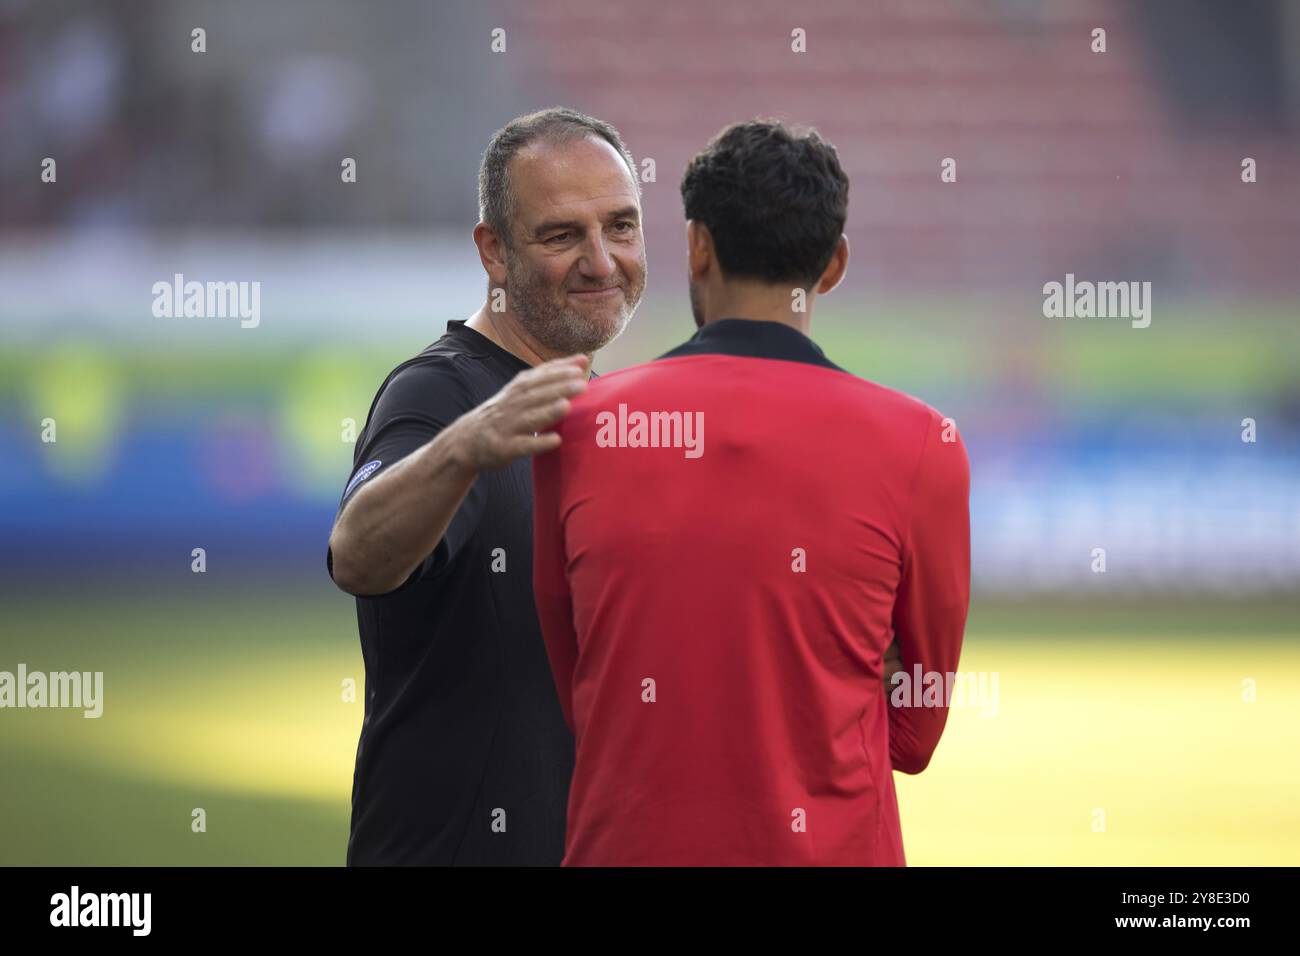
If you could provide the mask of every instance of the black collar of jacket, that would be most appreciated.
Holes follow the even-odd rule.
[[[844,371],[828,359],[812,340],[797,329],[781,322],[725,318],[710,323],[702,328],[688,341],[659,357],[663,359],[697,355],[716,354],[801,362]]]

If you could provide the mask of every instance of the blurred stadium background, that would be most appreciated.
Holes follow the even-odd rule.
[[[345,418],[361,424],[382,375],[481,304],[485,284],[471,242],[478,156],[490,134],[513,115],[559,102],[610,120],[657,173],[644,187],[650,281],[632,328],[596,362],[605,371],[651,358],[689,335],[678,181],[686,159],[726,122],[767,114],[817,126],[837,147],[852,180],[849,279],[817,308],[813,334],[832,358],[861,375],[913,393],[957,419],[971,453],[975,599],[961,668],[1000,673],[998,713],[956,710],[929,771],[897,779],[910,864],[1294,864],[1300,861],[1300,221],[1300,5],[1282,2],[970,0],[698,3],[520,2],[14,2],[0,3],[0,669],[105,671],[105,716],[94,721],[70,711],[0,711],[0,864],[341,864],[361,704],[341,700],[341,682],[363,677],[352,603],[325,576],[325,540],[354,449],[341,438]],[[1078,278],[1153,282],[1153,322],[1044,319],[1042,284]],[[262,320],[154,318],[151,286],[178,273],[202,281],[261,281]],[[191,808],[207,810],[208,832],[190,833]],[[956,158],[958,182],[939,182],[942,158]],[[357,159],[358,182],[340,182],[342,158]],[[207,53],[190,52],[192,28],[207,29]],[[1257,160],[1258,183],[1241,182],[1242,158]],[[807,54],[790,52],[793,28],[807,30]],[[57,159],[57,183],[40,182],[43,158]],[[194,547],[207,549],[207,573],[190,572]],[[1107,573],[1092,573],[1092,548],[1107,549]],[[57,420],[57,443],[41,442],[42,419]],[[1093,28],[1107,30],[1106,53],[1090,51]],[[1258,442],[1242,443],[1242,419],[1257,421]],[[488,48],[496,27],[506,30],[506,52]]]

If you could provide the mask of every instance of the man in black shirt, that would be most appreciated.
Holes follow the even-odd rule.
[[[336,585],[355,596],[366,675],[365,710],[355,769],[348,865],[455,864],[559,865],[574,745],[558,704],[532,597],[531,455],[558,446],[559,436],[549,431],[585,386],[592,354],[624,330],[645,287],[639,189],[632,159],[613,127],[571,110],[551,109],[516,119],[492,137],[484,156],[479,179],[480,219],[473,236],[489,281],[488,302],[466,321],[452,321],[442,338],[394,370],[380,387],[360,437],[327,552],[327,565]]]

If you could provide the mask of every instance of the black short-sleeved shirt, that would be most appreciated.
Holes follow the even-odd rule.
[[[348,865],[559,865],[563,854],[565,813],[574,757],[572,736],[564,723],[538,623],[532,591],[532,492],[530,459],[524,458],[501,470],[482,474],[474,483],[438,546],[401,586],[383,595],[355,599],[366,677],[364,719],[356,757]],[[444,336],[391,373],[380,388],[357,443],[352,473],[339,508],[366,482],[433,439],[441,429],[494,394],[528,365],[460,321],[451,321]]]

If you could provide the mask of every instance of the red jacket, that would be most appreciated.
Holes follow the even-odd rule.
[[[964,447],[952,424],[923,402],[840,371],[802,332],[777,323],[722,319],[667,357],[595,379],[559,427],[564,444],[534,463],[535,595],[561,706],[576,739],[576,762],[568,807],[565,865],[905,865],[892,769],[917,774],[927,766],[944,728],[948,706],[892,707],[882,680],[882,654],[897,635],[905,668],[948,674],[957,669],[969,596],[969,467]]]

